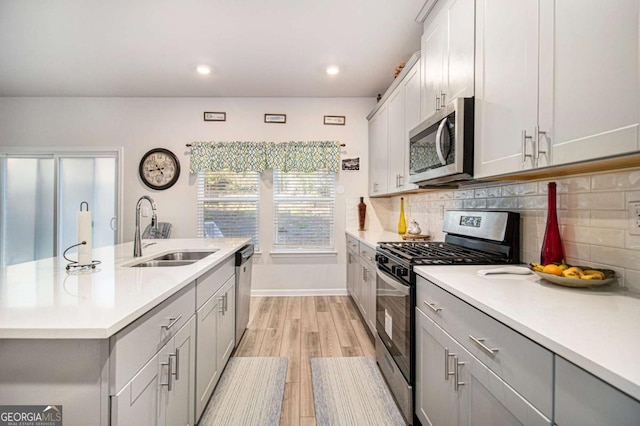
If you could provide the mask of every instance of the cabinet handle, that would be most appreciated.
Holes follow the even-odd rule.
[[[441,108],[443,108],[444,110],[445,104],[445,98],[446,94],[445,93],[441,91]]]
[[[163,366],[167,366],[168,370],[167,379],[168,377],[167,383],[160,383],[160,386],[167,386],[168,391],[172,391],[172,382],[171,378],[172,374],[172,365],[170,361],[170,357],[173,355],[171,353],[169,356],[168,362],[164,363],[160,363],[162,369]]]
[[[527,157],[531,157],[533,160],[533,154],[526,154],[526,143],[527,139],[532,140],[533,143],[533,137],[531,136],[527,136],[526,131],[527,130],[523,130],[522,133],[522,162],[525,163],[527,158]]]
[[[449,364],[449,359],[456,356],[456,354],[454,353],[450,353],[449,349],[445,347],[445,355],[444,360],[445,366],[444,364],[445,377],[445,381],[448,381],[449,376],[451,375],[455,375],[455,372],[450,371],[449,368],[450,362]]]
[[[175,372],[172,374],[175,376],[175,380],[178,381],[179,379],[179,365],[180,353],[180,349],[178,348],[176,348],[176,353],[171,355],[170,356],[170,357],[173,356],[175,357]]]
[[[453,357],[454,365],[454,387],[455,391],[459,391],[459,386],[466,384],[463,382],[459,381],[459,366],[466,364],[463,362],[458,362],[458,357],[454,355]]]
[[[224,316],[224,296],[221,296],[217,299],[219,300],[220,308],[218,311],[218,312],[223,314]]]
[[[439,111],[440,109],[440,99],[438,95],[435,96],[436,102],[436,111]]]
[[[468,337],[486,353],[490,356],[494,356],[496,352],[500,351],[496,348],[490,348],[483,343],[486,340],[483,338],[477,338],[471,335]]]
[[[181,314],[176,317],[170,317],[169,319],[170,323],[166,325],[162,325],[162,328],[168,330],[171,328],[181,319],[182,315]]]
[[[435,305],[434,303],[430,303],[426,301],[423,301],[424,304],[428,307],[434,312],[437,313],[443,309],[441,308],[435,307]]]
[[[539,127],[540,126],[535,126],[535,130],[536,140],[534,145],[535,147],[535,159],[538,160],[540,156],[540,154],[547,154],[547,153],[546,149],[545,151],[540,150],[540,135],[544,135],[548,134],[544,131],[541,131]]]

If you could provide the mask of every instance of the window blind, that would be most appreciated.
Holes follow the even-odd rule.
[[[256,172],[235,173],[231,172],[213,172],[201,171],[198,175],[198,236],[203,237],[250,237],[257,251],[259,248],[259,239],[258,235],[259,223],[259,200],[260,174]]]
[[[274,223],[274,235],[273,250],[293,250],[297,249],[320,250],[334,249],[335,173],[331,172],[315,172],[309,173],[291,172],[285,173],[279,170],[273,170]]]

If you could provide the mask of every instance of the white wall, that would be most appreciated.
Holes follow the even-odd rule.
[[[196,237],[196,177],[189,173],[189,150],[185,145],[193,141],[223,141],[236,140],[255,141],[336,140],[346,143],[342,158],[360,157],[360,171],[341,171],[337,184],[344,187],[344,193],[337,193],[335,241],[337,256],[323,257],[272,258],[269,254],[270,243],[261,238],[262,256],[257,257],[254,272],[254,289],[257,294],[345,294],[345,224],[358,219],[345,216],[356,211],[353,207],[366,192],[368,175],[367,134],[366,116],[375,105],[373,98],[0,98],[0,146],[61,147],[124,147],[123,217],[120,223],[124,231],[124,242],[133,240],[135,204],[140,195],[151,195],[157,203],[159,220],[174,223],[174,237]],[[177,185],[165,191],[151,191],[138,178],[138,167],[141,156],[153,147],[168,148],[180,158],[182,172]],[[264,113],[283,113],[287,115],[287,124],[264,124]],[[222,111],[227,113],[227,122],[204,122],[204,111]],[[323,115],[346,115],[346,126],[323,125]],[[260,223],[262,235],[271,235],[271,223]],[[369,220],[377,224],[373,210]]]

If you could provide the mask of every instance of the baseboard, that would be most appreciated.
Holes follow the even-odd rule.
[[[348,296],[347,288],[336,288],[334,289],[266,289],[262,290],[256,289],[252,289],[251,296],[275,297],[294,296]]]

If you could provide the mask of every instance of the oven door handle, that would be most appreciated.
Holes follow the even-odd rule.
[[[377,275],[379,279],[383,280],[386,284],[390,286],[396,290],[407,296],[410,295],[410,291],[409,287],[398,282],[397,278],[396,278],[382,270],[378,269],[377,271]]]
[[[445,117],[440,123],[436,135],[436,151],[439,159],[444,167],[447,165],[445,156],[442,149],[442,135],[446,125],[448,121],[448,117]],[[448,157],[448,152],[447,155]]]

